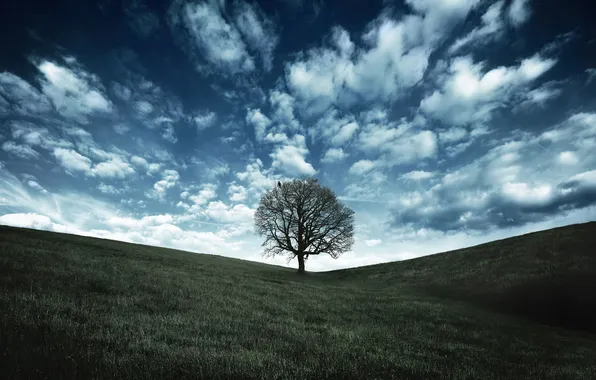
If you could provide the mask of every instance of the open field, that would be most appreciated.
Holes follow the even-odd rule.
[[[408,261],[298,276],[292,269],[214,256],[70,235],[0,226],[0,377],[4,379],[262,379],[596,379],[596,222],[555,229]]]

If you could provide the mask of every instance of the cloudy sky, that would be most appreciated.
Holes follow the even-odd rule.
[[[588,2],[581,0],[500,0],[361,0],[174,1],[122,0],[45,2],[28,0],[0,4],[0,224],[75,233],[286,265],[286,258],[262,259],[259,239],[253,233],[253,215],[260,196],[277,181],[313,174],[357,213],[354,249],[338,260],[319,256],[307,262],[307,270],[317,271],[406,259],[561,225],[596,220],[596,32]]]

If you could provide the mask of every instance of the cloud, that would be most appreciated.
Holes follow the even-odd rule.
[[[338,133],[334,135],[331,139],[331,143],[335,145],[342,145],[349,141],[355,133],[359,128],[359,124],[355,122],[351,122],[341,127]]]
[[[425,191],[420,190],[403,193],[392,209],[393,225],[397,227],[421,228],[444,232],[469,230],[482,231],[522,226],[545,221],[557,215],[561,216],[573,211],[596,205],[596,173],[593,169],[596,162],[595,158],[584,158],[589,149],[596,147],[596,115],[581,113],[572,116],[565,121],[541,133],[533,135],[528,133],[506,139],[490,149],[487,153],[471,163],[435,177],[432,187]],[[566,172],[560,173],[561,165],[566,165]]]
[[[306,162],[305,158],[308,153],[304,136],[300,135],[295,135],[290,144],[286,144],[275,148],[274,152],[269,155],[273,161],[271,166],[291,176],[310,175],[316,174],[317,172],[310,163]]]
[[[215,123],[217,116],[214,112],[208,111],[206,112],[197,114],[197,115],[192,118],[192,122],[196,125],[197,129],[197,131],[201,131],[206,129],[210,127]]]
[[[38,69],[44,76],[41,83],[43,93],[51,100],[54,106],[59,113],[64,116],[78,121],[84,123],[88,122],[87,117],[93,113],[108,113],[112,111],[113,106],[103,93],[103,89],[99,80],[96,76],[86,72],[81,68],[74,64],[77,61],[69,60],[75,67],[63,67],[54,62],[43,60],[36,65]]]
[[[228,187],[228,193],[230,201],[235,202],[243,202],[247,199],[248,195],[247,189],[244,186],[233,183]]]
[[[257,141],[261,141],[264,139],[267,129],[272,123],[270,119],[262,113],[260,109],[247,109],[246,122],[254,127],[255,135]]]
[[[388,102],[400,97],[421,81],[428,66],[430,56],[457,23],[463,20],[480,1],[433,1],[419,0],[406,2],[413,8],[414,14],[404,14],[398,19],[391,18],[387,11],[370,23],[362,35],[363,46],[356,46],[346,30],[336,26],[331,30],[330,46],[313,48],[298,56],[296,60],[286,65],[286,81],[293,94],[297,99],[303,112],[308,115],[322,114],[332,105],[347,107],[359,103]]]
[[[471,57],[457,57],[452,60],[447,72],[442,75],[439,80],[440,89],[425,97],[420,103],[420,108],[426,115],[439,120],[446,124],[461,126],[489,121],[493,111],[506,105],[520,89],[528,86],[536,79],[552,68],[556,63],[556,59],[544,58],[539,55],[535,55],[529,58],[523,59],[517,67],[499,67],[484,71],[485,62],[474,63]]]
[[[538,107],[542,108],[549,102],[554,99],[558,97],[562,94],[562,89],[555,87],[558,85],[554,82],[548,82],[543,84],[539,87],[527,92],[523,93],[521,97],[521,103],[515,109],[528,109],[534,107]]]
[[[519,27],[526,22],[527,22],[531,15],[531,12],[528,0],[513,0],[509,8],[508,12],[508,16],[510,21],[515,27]]]
[[[44,194],[47,194],[48,192],[44,187],[40,185],[36,177],[32,175],[28,174],[22,174],[21,177],[23,177],[25,184],[31,188],[36,190]]]
[[[360,160],[356,162],[350,167],[349,172],[351,174],[361,175],[366,173],[378,166],[378,163],[370,160],[364,159],[365,160]]]
[[[160,200],[164,199],[166,191],[171,188],[177,185],[180,178],[179,173],[175,170],[171,169],[167,169],[162,172],[162,179],[154,183],[153,188],[145,194],[150,198]]]
[[[122,135],[126,135],[131,129],[128,125],[124,124],[117,124],[113,126],[114,131],[118,134]]]
[[[281,132],[288,131],[296,131],[300,129],[300,124],[296,118],[294,110],[295,106],[295,99],[290,95],[284,92],[276,90],[272,90],[269,95],[269,103],[274,111],[273,115],[273,119],[277,125],[277,131]]]
[[[468,132],[465,128],[459,127],[453,127],[439,133],[439,140],[444,143],[450,143],[459,141],[464,139],[468,136]]]
[[[243,181],[247,183],[248,191],[253,197],[258,198],[263,193],[273,187],[277,178],[270,176],[268,171],[263,170],[263,164],[260,159],[256,159],[254,162],[247,164],[244,171],[235,173],[238,180]]]
[[[348,155],[344,152],[342,148],[331,148],[325,152],[325,154],[321,160],[321,162],[326,163],[334,163],[339,162],[345,159]]]
[[[475,47],[479,45],[486,44],[501,37],[505,26],[503,22],[502,16],[504,9],[504,1],[500,0],[491,5],[483,15],[481,19],[482,25],[473,29],[470,33],[458,39],[450,46],[449,51],[450,54],[454,54],[468,45],[475,45]]]
[[[105,194],[117,195],[122,193],[124,191],[123,190],[115,188],[113,185],[109,185],[102,183],[100,183],[97,187],[99,191]]]
[[[574,165],[578,163],[579,161],[576,154],[574,152],[570,151],[565,151],[560,153],[559,152],[558,158],[559,162],[564,165]]]
[[[367,247],[374,247],[381,244],[382,242],[382,240],[378,239],[372,239],[370,240],[365,240],[364,242]]]
[[[242,34],[251,49],[259,53],[261,57],[265,71],[270,71],[272,67],[272,63],[274,56],[274,52],[279,40],[276,34],[274,23],[270,20],[257,4],[250,5],[243,2],[237,2],[236,17],[236,24],[238,29]]]
[[[3,150],[10,154],[18,157],[24,159],[34,159],[39,157],[39,153],[27,145],[19,145],[12,141],[7,141],[2,144],[2,150]]]
[[[402,178],[415,181],[422,180],[424,180],[432,178],[435,176],[435,173],[422,170],[415,170],[417,171],[412,171],[402,175]]]
[[[238,204],[231,206],[229,206],[220,201],[213,202],[210,202],[204,211],[204,215],[215,221],[225,223],[252,223],[254,219],[254,210],[243,204]]]
[[[181,30],[184,34],[184,45],[190,55],[196,58],[201,57],[217,69],[225,73],[231,74],[252,72],[255,68],[254,60],[250,55],[239,31],[233,24],[229,24],[224,17],[222,7],[215,2],[188,3],[174,2],[170,11],[172,17],[170,21],[176,30]]]
[[[135,170],[126,162],[122,158],[118,157],[114,157],[107,161],[99,163],[93,167],[92,172],[96,175],[103,178],[117,178],[122,179],[134,174]]]
[[[46,114],[52,111],[52,106],[48,98],[28,83],[19,77],[9,72],[4,72],[0,74],[0,114],[7,114],[11,113],[24,116],[37,116]]]
[[[418,126],[413,122],[404,122],[402,119],[401,123],[395,122],[388,122],[376,124],[370,124],[366,125],[358,137],[357,144],[358,149],[369,154],[375,152],[380,154],[379,162],[388,167],[392,167],[396,165],[405,164],[424,159],[434,157],[437,152],[437,138],[434,132],[427,130],[420,130]]]
[[[92,175],[91,164],[92,166],[92,161],[87,157],[82,155],[73,149],[55,148],[53,152],[54,157],[55,157],[60,165],[65,169],[67,173],[71,174],[74,172],[81,171],[88,175]]]
[[[585,84],[588,85],[596,78],[596,68],[589,68],[585,70],[585,71],[588,76],[588,79],[587,79]]]
[[[188,199],[194,203],[194,205],[201,206],[207,204],[211,200],[217,197],[217,184],[208,183],[203,185],[202,184],[202,189],[196,194],[188,196]]]

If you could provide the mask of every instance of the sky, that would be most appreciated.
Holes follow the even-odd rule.
[[[253,217],[261,195],[279,181],[314,175],[355,212],[355,245],[337,260],[324,256],[308,259],[307,270],[322,271],[408,259],[553,227],[596,220],[596,27],[588,1],[526,0],[382,0],[152,1],[147,0],[57,1],[23,1],[0,4],[0,224],[71,233],[213,254],[294,267],[285,257],[263,259],[260,238],[254,234]]]

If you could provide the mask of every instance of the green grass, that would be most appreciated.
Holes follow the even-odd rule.
[[[300,276],[292,269],[220,257],[84,237],[0,226],[0,378],[8,379],[474,379],[596,379],[596,281],[596,223],[587,223],[521,236],[461,250],[400,262]]]

